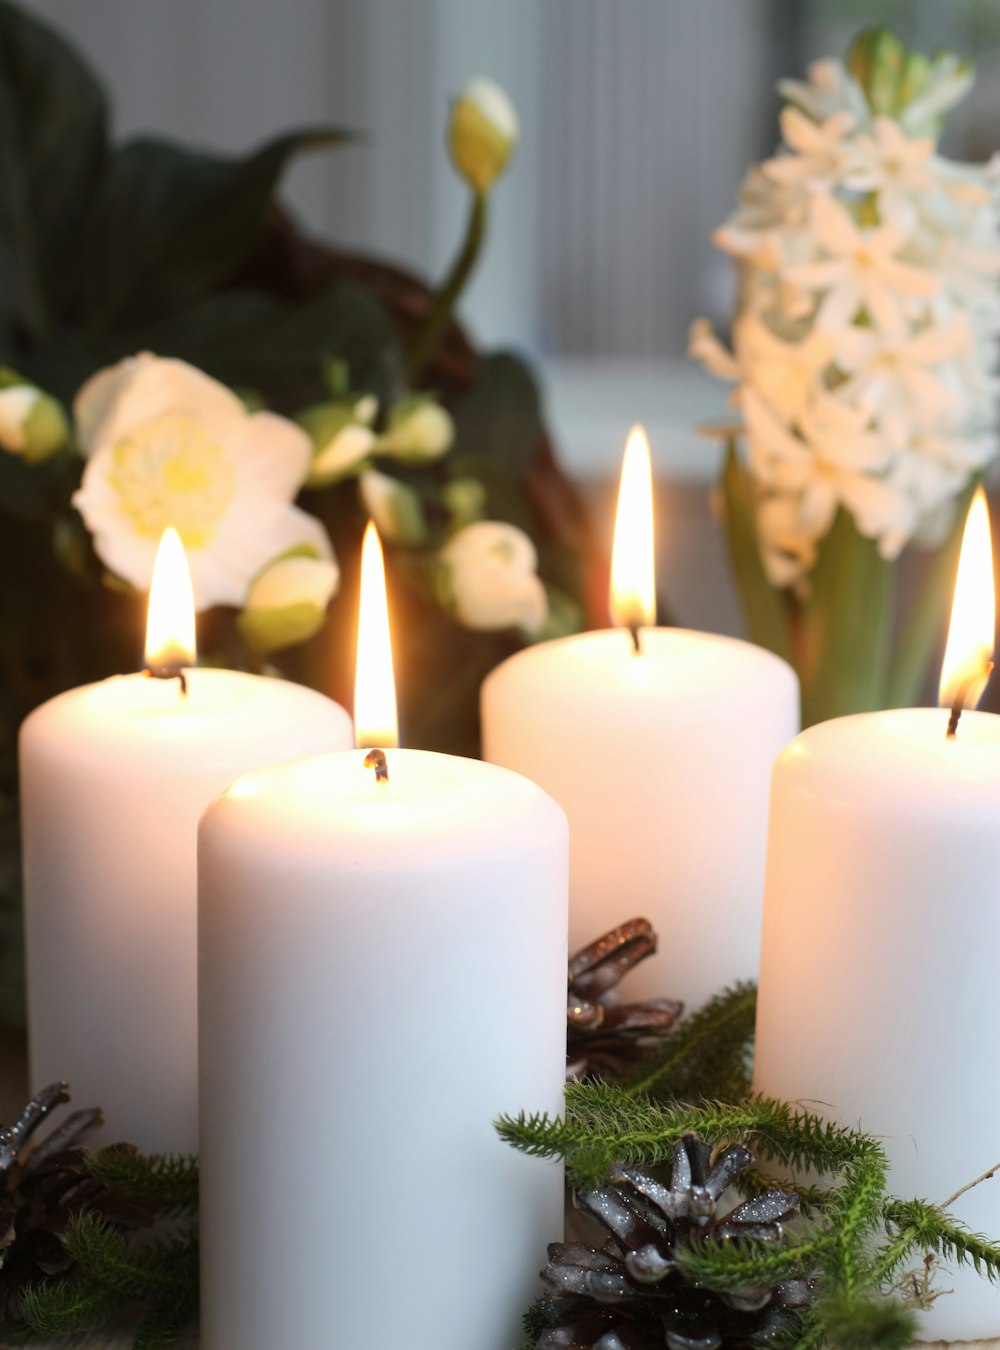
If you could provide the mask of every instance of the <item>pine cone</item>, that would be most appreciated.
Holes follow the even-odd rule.
[[[725,1149],[711,1167],[711,1146],[689,1134],[676,1144],[670,1186],[627,1166],[613,1169],[608,1186],[573,1197],[577,1206],[611,1236],[600,1250],[579,1242],[551,1245],[542,1278],[547,1288],[539,1309],[550,1327],[537,1340],[537,1350],[728,1350],[767,1345],[794,1329],[796,1311],[809,1305],[815,1292],[809,1282],[797,1281],[718,1294],[688,1280],[677,1265],[678,1250],[691,1243],[782,1242],[784,1222],[796,1215],[799,1196],[789,1191],[771,1190],[720,1216],[717,1211],[723,1193],[753,1160],[748,1150],[738,1144]]]
[[[71,1099],[66,1083],[56,1083],[44,1089],[28,1103],[14,1127],[0,1127],[0,1321],[16,1314],[19,1294],[27,1284],[72,1272],[72,1260],[61,1240],[72,1215],[84,1207],[101,1214],[123,1229],[149,1222],[144,1210],[115,1196],[88,1172],[84,1143],[104,1121],[100,1109],[78,1110],[39,1142],[31,1138],[51,1112]]]
[[[657,937],[648,921],[638,917],[614,929],[573,955],[569,960],[567,1021],[568,1027],[567,1080],[591,1077],[617,1078],[645,1057],[683,1012],[683,1003],[665,998],[620,1005],[611,991],[637,964],[657,951]]]

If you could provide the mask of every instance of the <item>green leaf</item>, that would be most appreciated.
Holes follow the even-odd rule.
[[[935,553],[927,569],[919,592],[912,602],[894,651],[890,668],[887,701],[888,707],[913,707],[920,701],[932,660],[946,630],[949,607],[954,588],[966,517],[972,497],[980,481],[978,475],[957,501],[955,519],[949,536]]]
[[[456,432],[450,463],[454,475],[464,474],[488,483],[491,477],[517,478],[530,464],[543,434],[538,389],[528,368],[520,359],[508,352],[497,352],[483,359],[478,366],[476,382],[471,391],[451,409]]]
[[[19,324],[36,340],[43,340],[51,326],[53,310],[75,293],[80,273],[79,221],[103,172],[107,153],[105,100],[97,80],[72,47],[48,27],[9,3],[0,0],[0,345],[9,348]]]
[[[758,542],[752,479],[738,458],[735,441],[729,441],[723,474],[722,486],[725,514],[725,533],[731,571],[739,596],[749,639],[787,660],[791,659],[788,612],[784,598],[768,579],[761,558]]]
[[[116,324],[182,308],[234,275],[261,240],[281,175],[291,159],[301,153],[342,143],[348,134],[334,129],[309,129],[292,132],[270,142],[244,160],[210,155],[151,138],[127,143],[113,159],[85,227],[88,264],[88,285],[85,297],[88,326],[99,332]]]
[[[844,715],[886,707],[893,592],[893,565],[880,555],[876,542],[861,535],[849,513],[841,509],[830,531],[821,543],[817,562],[809,578],[810,594],[800,608],[796,639],[796,664],[802,685],[804,725]]]
[[[143,348],[187,360],[231,387],[248,386],[262,390],[276,410],[293,412],[322,396],[322,366],[324,357],[348,357],[367,387],[378,391],[385,378],[395,340],[391,323],[382,307],[352,283],[337,279],[313,299],[305,302],[283,301],[257,292],[232,290],[205,298],[184,311],[152,322],[118,330],[101,349],[95,365],[104,365]]]

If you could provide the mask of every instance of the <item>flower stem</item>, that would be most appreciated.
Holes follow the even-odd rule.
[[[416,386],[437,349],[451,319],[454,308],[472,272],[485,237],[487,214],[485,193],[477,191],[473,194],[464,241],[448,275],[436,295],[424,326],[411,346],[407,364],[407,375],[411,385]]]

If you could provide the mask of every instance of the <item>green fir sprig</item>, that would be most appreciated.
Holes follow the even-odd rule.
[[[676,1025],[660,1042],[655,1053],[627,1083],[635,1091],[656,1097],[693,1102],[722,1097],[728,1100],[738,1099],[749,1091],[756,1010],[756,986],[751,982],[740,982],[718,994],[699,1010]]]
[[[116,1323],[134,1330],[133,1350],[166,1350],[195,1320],[198,1299],[197,1158],[185,1155],[142,1156],[129,1146],[113,1146],[85,1153],[86,1171],[102,1185],[102,1206],[110,1198],[144,1220],[125,1229],[104,1214],[85,1205],[72,1215],[60,1238],[71,1260],[67,1273],[42,1279],[19,1292],[14,1303],[14,1314],[2,1322],[3,1343],[24,1344],[98,1331]]]
[[[677,1253],[680,1268],[689,1279],[714,1292],[773,1286],[790,1279],[813,1280],[821,1294],[813,1307],[801,1314],[792,1344],[798,1350],[901,1350],[916,1337],[916,1312],[898,1297],[899,1274],[909,1265],[922,1265],[927,1254],[976,1269],[985,1278],[1000,1279],[1000,1246],[958,1224],[944,1206],[894,1197],[888,1192],[886,1155],[880,1141],[861,1131],[844,1127],[795,1105],[750,1092],[755,989],[745,983],[725,991],[674,1029],[653,1060],[627,1083],[592,1082],[567,1084],[563,1116],[523,1113],[501,1117],[495,1126],[501,1138],[527,1155],[564,1161],[570,1183],[582,1191],[603,1185],[615,1164],[654,1171],[667,1165],[681,1136],[695,1134],[720,1148],[737,1142],[748,1146],[760,1164],[736,1179],[741,1194],[751,1197],[776,1186],[797,1191],[802,1215],[790,1225],[784,1246],[761,1241],[692,1244]],[[526,1316],[527,1350],[537,1342],[542,1326],[537,1307]]]

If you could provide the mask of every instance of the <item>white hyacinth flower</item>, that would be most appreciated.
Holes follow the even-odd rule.
[[[318,520],[292,505],[310,467],[310,440],[296,424],[269,412],[250,413],[229,389],[185,362],[144,353],[99,372],[83,386],[74,404],[77,438],[86,460],[82,483],[73,500],[92,535],[96,551],[109,570],[139,589],[149,588],[159,538],[169,524],[178,530],[187,551],[197,608],[243,604],[251,580],[277,555],[306,547],[323,559],[332,560],[331,544]]]
[[[890,59],[899,41],[882,35],[859,48],[853,76],[840,61],[816,62],[806,82],[785,81],[779,87],[789,104],[782,115],[782,152],[747,174],[735,213],[715,235],[716,244],[740,263],[740,299],[730,352],[701,320],[692,325],[689,350],[712,373],[734,385],[733,400],[743,413],[748,464],[757,495],[757,522],[764,566],[774,586],[801,588],[815,562],[819,544],[842,507],[889,558],[911,541],[938,537],[961,493],[997,452],[996,340],[1000,332],[1000,165],[959,165],[939,155],[936,144],[941,115],[969,89],[969,66],[943,54],[904,78]],[[868,103],[869,76],[882,82]]]

